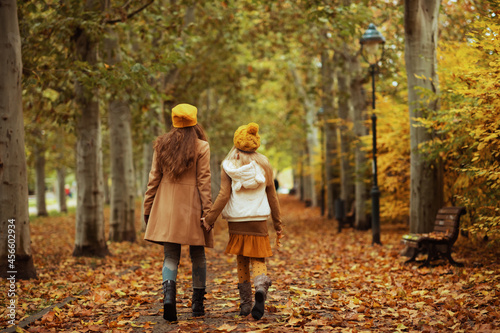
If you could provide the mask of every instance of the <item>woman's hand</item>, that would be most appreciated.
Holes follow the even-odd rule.
[[[206,221],[204,216],[202,219],[201,217],[201,226],[208,232],[210,232],[212,230],[213,226],[209,225]]]

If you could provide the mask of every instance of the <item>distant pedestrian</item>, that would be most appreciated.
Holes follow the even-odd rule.
[[[70,189],[69,185],[66,184],[64,190],[65,188],[65,195],[70,198],[72,197],[72,193]]]
[[[197,107],[187,104],[180,104],[172,109],[172,116],[173,128],[167,133],[157,138],[154,144],[154,155],[144,202],[144,219],[146,223],[145,239],[164,246],[164,261],[162,270],[164,301],[164,319],[170,321],[177,321],[176,302],[176,284],[177,272],[181,251],[181,244],[190,245],[190,255],[192,263],[192,281],[193,285],[192,308],[192,316],[201,316],[205,313],[203,303],[206,285],[206,268],[205,247],[213,247],[213,233],[204,229],[200,224],[200,220],[210,210],[211,202],[210,148],[204,131],[197,121]]]
[[[238,275],[238,287],[241,299],[240,308],[240,315],[245,316],[252,313],[253,318],[260,319],[264,314],[265,306],[268,290],[272,283],[267,274],[265,258],[272,256],[267,226],[267,219],[271,215],[277,235],[277,244],[282,235],[282,223],[280,215],[280,207],[273,179],[273,170],[267,158],[263,155],[256,152],[260,145],[259,127],[255,122],[238,127],[234,135],[234,146],[222,163],[221,178],[221,187],[214,205],[202,222],[207,230],[211,230],[217,218],[221,212],[224,219],[228,220],[228,229],[230,237],[225,253],[237,255]],[[250,263],[253,271],[255,292],[255,304],[252,309],[252,291],[250,273]]]

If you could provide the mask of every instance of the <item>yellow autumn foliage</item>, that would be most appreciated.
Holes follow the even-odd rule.
[[[468,218],[464,219],[469,230],[473,232],[500,233],[500,209],[498,205],[500,198],[500,46],[500,25],[494,22],[481,21],[474,24],[474,34],[470,34],[468,42],[443,42],[439,50],[439,73],[442,95],[441,109],[427,126],[438,130],[439,137],[423,148],[430,153],[439,153],[445,163],[445,192],[448,203],[467,207]]]
[[[382,221],[400,221],[409,215],[410,185],[410,130],[408,108],[407,104],[401,104],[389,97],[379,97],[377,104],[377,109],[379,114],[377,128],[378,133],[377,137],[378,159],[378,181],[380,190],[382,194],[382,198],[380,202],[380,212]]]

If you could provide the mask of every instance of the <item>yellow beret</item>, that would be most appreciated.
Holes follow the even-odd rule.
[[[172,109],[172,122],[174,127],[178,128],[189,127],[193,126],[197,124],[197,109],[195,106],[188,104],[179,104]]]
[[[255,123],[250,123],[247,125],[243,125],[239,127],[236,131],[234,135],[234,139],[233,140],[235,147],[243,151],[249,152],[253,152],[257,150],[260,146],[260,137],[258,133],[259,125]]]

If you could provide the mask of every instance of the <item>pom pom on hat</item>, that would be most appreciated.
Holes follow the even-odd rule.
[[[259,125],[255,123],[250,123],[247,125],[243,125],[238,128],[235,133],[233,141],[236,148],[243,151],[249,152],[253,152],[257,150],[260,146],[260,137],[258,133]]]
[[[189,127],[193,126],[197,124],[197,109],[195,106],[188,104],[179,104],[172,109],[172,122],[174,127],[178,128]]]

